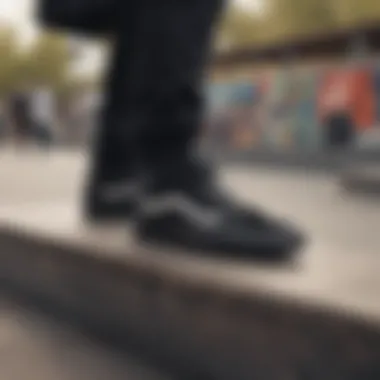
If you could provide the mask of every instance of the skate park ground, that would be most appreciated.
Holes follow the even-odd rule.
[[[253,379],[252,375],[265,374],[265,379],[296,378],[303,378],[319,368],[324,378],[345,379],[342,374],[355,374],[354,379],[371,379],[379,372],[380,281],[378,277],[380,266],[380,236],[378,229],[380,218],[380,203],[376,199],[352,196],[342,191],[337,174],[246,166],[226,166],[221,169],[221,180],[230,191],[248,203],[255,203],[301,227],[310,237],[309,247],[302,254],[296,266],[281,268],[266,268],[250,263],[226,262],[165,252],[150,253],[131,249],[131,240],[126,227],[88,227],[81,224],[78,206],[81,184],[86,163],[84,153],[48,152],[15,153],[0,153],[0,248],[1,278],[46,299],[58,301],[73,312],[81,314],[86,321],[96,317],[103,329],[112,325],[114,330],[149,335],[148,346],[170,347],[168,354],[186,367],[192,365],[219,379]],[[327,350],[330,345],[337,349]]]
[[[118,351],[103,347],[80,334],[70,326],[58,322],[34,310],[21,306],[20,302],[16,302],[6,294],[0,293],[0,379],[5,380],[16,380],[20,379],[37,380],[101,380],[105,379],[120,380],[130,379],[137,380],[168,380],[172,378],[150,367],[145,363],[139,362],[134,356],[127,356]]]

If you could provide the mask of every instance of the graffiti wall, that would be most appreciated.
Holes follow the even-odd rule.
[[[207,123],[207,135],[228,149],[259,149],[281,151],[317,151],[323,149],[353,145],[373,129],[380,128],[380,65],[377,67],[365,65],[361,67],[346,67],[326,69],[307,68],[284,68],[271,73],[264,73],[258,78],[251,78],[238,82],[211,83],[208,89],[209,109]]]
[[[260,95],[260,89],[257,83],[246,81],[239,83],[228,83],[211,85],[208,92],[209,102],[209,110],[207,127],[210,137],[226,148],[233,149],[237,149],[252,148],[258,139],[258,128],[259,124],[256,104]]]

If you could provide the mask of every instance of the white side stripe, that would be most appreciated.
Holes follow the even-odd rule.
[[[214,209],[208,208],[198,203],[194,200],[186,196],[179,193],[166,194],[166,195],[149,198],[144,200],[141,205],[141,209],[142,213],[151,216],[163,216],[168,213],[175,212],[180,214],[185,217],[188,221],[204,228],[214,228],[219,226],[223,219],[221,213]]]

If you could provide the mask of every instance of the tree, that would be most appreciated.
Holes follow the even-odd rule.
[[[260,13],[234,5],[227,11],[221,26],[221,32],[219,38],[219,43],[230,48],[234,48],[256,44],[265,44],[276,41],[306,34],[314,34],[322,31],[331,30],[338,27],[338,11],[339,5],[335,2],[358,1],[356,0],[266,0],[265,5]],[[362,0],[370,2],[371,0]]]
[[[28,77],[31,82],[43,83],[56,88],[62,85],[67,79],[69,72],[69,68],[70,54],[68,44],[65,38],[59,35],[50,33],[43,33],[30,48],[26,57],[26,67]]]
[[[344,26],[348,26],[366,23],[366,22],[379,21],[380,19],[380,6],[379,2],[372,0],[335,0],[331,3],[333,3],[335,7],[335,11],[340,24]]]
[[[251,11],[243,9],[233,4],[227,12],[226,12],[221,24],[218,42],[220,46],[230,49],[243,47],[245,46],[263,42],[266,36],[266,32],[262,29],[263,20],[262,16]]]
[[[19,66],[19,54],[16,35],[12,29],[8,28],[1,28],[0,33],[0,95],[4,95],[12,89],[17,79],[18,74],[17,70]]]
[[[336,28],[338,24],[337,19],[336,10],[334,5],[331,0],[268,0],[268,11],[267,15],[269,22],[275,30],[276,39],[280,39],[303,35],[309,35]]]

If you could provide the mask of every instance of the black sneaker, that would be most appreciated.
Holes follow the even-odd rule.
[[[122,147],[113,143],[108,145],[106,140],[99,149],[99,152],[95,152],[92,158],[93,162],[87,175],[87,181],[83,199],[84,209],[84,217],[89,222],[109,222],[128,221],[132,216],[136,203],[136,197],[139,190],[139,183],[137,165],[133,156],[132,152],[127,151],[125,161],[120,151]],[[109,145],[111,145],[118,154],[116,158],[111,156]]]
[[[159,169],[148,186],[146,195],[139,207],[137,226],[137,235],[141,242],[181,250],[189,250],[219,255],[226,255],[232,257],[242,256],[262,261],[281,261],[289,259],[300,247],[302,240],[279,225],[272,223],[266,218],[238,207],[226,197],[221,196],[207,170],[194,160],[184,160]]]
[[[90,222],[108,222],[127,221],[131,219],[136,208],[136,200],[139,189],[139,185],[137,182],[131,181],[98,184],[95,186],[90,187],[86,193],[84,203],[85,204],[84,211],[85,219]]]
[[[219,192],[222,206],[223,204],[227,212],[234,218],[238,220],[242,223],[251,227],[251,228],[256,227],[260,229],[264,229],[285,236],[288,240],[292,241],[295,246],[301,246],[306,243],[306,239],[304,235],[294,227],[291,223],[286,220],[277,218],[270,216],[257,206],[247,205],[238,202],[228,195]]]

